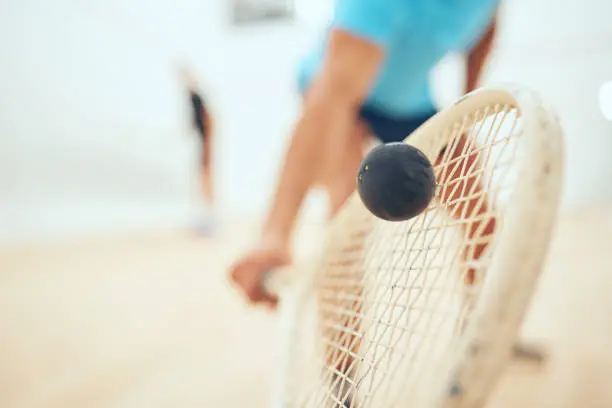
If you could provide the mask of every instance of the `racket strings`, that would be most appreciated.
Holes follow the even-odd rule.
[[[383,352],[388,353],[392,355],[398,353],[394,353],[395,347],[401,338],[401,334],[393,339],[393,333],[391,336],[392,347],[386,347],[382,344],[380,340],[374,345],[377,349],[384,348]],[[379,321],[377,328],[383,327],[383,332],[390,328],[397,330],[398,328],[396,323],[397,319],[392,319],[389,315],[389,321],[384,323],[384,320]],[[419,248],[419,255],[426,254],[428,253],[427,249],[431,249],[431,245],[426,245],[426,235],[422,235],[424,240]],[[404,289],[410,287],[410,282],[406,285],[398,285],[396,281],[393,287],[395,289]],[[422,318],[426,314],[421,312],[425,309],[423,308],[417,308],[411,307],[412,311],[421,311],[418,318]],[[379,369],[378,372],[382,375],[383,379],[388,373],[383,371]],[[430,228],[423,225],[421,225],[420,231],[429,229]],[[417,330],[411,330],[413,337],[417,332]],[[408,253],[415,248],[406,248]],[[406,309],[400,309],[400,314],[404,313]],[[365,399],[373,395],[372,393],[368,393]],[[422,294],[426,292],[422,290],[417,294]],[[404,261],[400,257],[399,262]],[[407,276],[404,272],[401,276]],[[405,290],[400,290],[400,296],[403,291]],[[397,302],[393,302],[392,305],[397,304]],[[419,242],[418,240],[415,240],[414,243]],[[379,285],[378,288],[380,289],[382,285]],[[428,320],[431,324],[432,319]],[[414,324],[412,325],[409,324],[408,326],[415,326]],[[410,234],[404,234],[405,237]],[[431,221],[428,225],[431,226]],[[430,290],[429,294],[433,293]],[[406,243],[410,241],[405,240]],[[380,335],[379,338],[383,338]],[[464,125],[462,123],[462,128]],[[396,269],[395,267],[391,269]],[[375,332],[375,337],[377,337]],[[402,359],[400,357],[400,362]],[[371,385],[374,383],[372,381]],[[422,223],[425,224],[425,222]],[[389,308],[386,309],[389,310]]]
[[[463,167],[461,171],[461,175],[462,173],[466,179],[467,177],[465,175],[469,174],[469,169],[466,168],[466,161],[463,162]],[[464,184],[464,188],[462,192],[462,195],[466,196],[465,186]],[[445,207],[447,207],[447,212],[448,210],[448,206],[453,203],[447,202]],[[463,156],[467,155],[466,154],[465,148],[463,152],[462,151],[462,156]],[[462,214],[462,218],[466,216],[465,212],[465,208],[464,209],[464,213]],[[452,148],[447,150],[447,151],[451,151],[453,150]],[[451,160],[447,161],[450,162],[450,161]],[[457,140],[459,139],[454,139]]]
[[[377,329],[383,327],[384,331],[394,326],[393,323],[397,319],[393,319],[389,317],[387,317],[388,321],[386,323],[384,319],[384,318],[377,321],[378,325],[374,327]],[[376,350],[382,348],[387,350],[382,351],[385,353],[388,352],[393,353],[396,344],[393,344],[389,347],[387,347],[379,341],[376,345],[378,347],[374,348],[371,348],[371,350],[379,351],[378,350]],[[370,371],[374,368],[378,368],[378,372],[383,374],[383,378],[386,374],[386,372],[383,372],[379,367],[375,367],[372,361],[368,364],[365,365],[369,366],[366,369],[366,373]],[[376,352],[374,352],[372,358],[370,359],[374,361],[380,360],[380,357],[375,356]],[[394,303],[381,303],[383,302],[379,303],[385,305],[387,310],[389,309],[389,305]],[[397,289],[401,287],[401,286],[406,287],[409,287],[409,285],[397,285],[396,283],[395,289]],[[342,336],[337,340],[342,341],[346,340],[346,336],[345,335],[343,339]],[[364,355],[362,359],[360,360],[362,363],[367,360],[364,358],[368,356]],[[372,388],[373,382],[371,382],[371,386],[370,389]],[[372,394],[373,393],[369,392],[365,394]],[[425,336],[421,336],[422,338],[427,337]],[[374,387],[375,390],[379,387]],[[393,343],[397,343],[397,339],[396,341]],[[364,399],[367,399],[367,395]],[[375,335],[374,337],[379,337]],[[407,327],[407,329],[411,329],[409,328]],[[416,332],[416,330],[412,331]]]
[[[466,323],[473,304],[465,301],[466,293],[475,298],[479,292],[491,256],[481,255],[481,259],[470,261],[476,249],[486,246],[488,255],[494,250],[494,234],[486,234],[488,221],[503,214],[505,193],[513,187],[511,173],[516,159],[520,125],[519,114],[513,106],[494,105],[477,110],[449,128],[450,142],[435,167],[439,198],[420,216],[404,223],[389,223],[376,220],[363,208],[347,212],[337,233],[330,236],[322,265],[315,278],[316,304],[312,312],[317,316],[306,325],[301,325],[304,333],[315,330],[314,342],[303,362],[315,369],[306,370],[296,367],[296,371],[315,374],[295,383],[290,406],[343,407],[350,401],[351,407],[392,406],[415,392],[433,373],[442,372],[444,362],[453,351],[452,345]],[[476,270],[476,276],[471,285],[465,285],[465,275],[468,269]],[[401,378],[401,385],[393,384],[393,377]]]

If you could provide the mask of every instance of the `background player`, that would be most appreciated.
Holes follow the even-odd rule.
[[[199,136],[201,145],[201,159],[200,164],[202,192],[212,214],[214,207],[213,172],[213,129],[212,117],[193,73],[185,67],[180,67],[180,73],[181,81],[188,90],[191,109],[192,125]],[[210,218],[205,226],[201,227],[207,229],[212,227],[213,220]]]
[[[292,234],[297,215],[307,192],[315,183],[325,187],[330,198],[332,216],[355,189],[355,178],[364,154],[365,144],[371,134],[384,143],[400,141],[437,112],[432,98],[429,79],[431,69],[450,51],[467,52],[466,92],[474,89],[491,48],[496,29],[495,14],[499,0],[471,0],[450,2],[441,0],[336,0],[333,20],[324,40],[303,59],[299,79],[303,100],[302,112],[295,126],[272,205],[259,240],[253,249],[232,266],[231,278],[250,301],[274,306],[277,299],[263,292],[260,283],[264,272],[289,263]],[[470,239],[478,231],[481,236],[490,235],[495,227],[495,218],[482,219],[484,229],[476,221],[468,232]],[[487,212],[486,205],[477,208],[469,201],[454,206],[466,205],[467,211],[450,207],[457,213],[464,213],[466,217]],[[487,244],[474,248],[471,258],[478,259]],[[471,142],[462,136],[460,143],[470,151]],[[464,160],[473,161],[475,156],[468,154]],[[451,200],[459,197],[447,196],[441,200]]]

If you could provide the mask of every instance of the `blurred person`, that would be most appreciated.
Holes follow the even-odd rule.
[[[208,220],[199,226],[202,232],[210,232],[215,221],[213,217],[214,211],[213,164],[213,129],[212,116],[206,101],[203,96],[197,81],[191,71],[183,65],[179,69],[180,78],[183,85],[188,91],[191,110],[191,125],[198,135],[201,147],[200,156],[200,177],[202,192],[210,210]]]
[[[355,189],[356,176],[372,136],[384,143],[401,141],[437,112],[431,92],[430,78],[431,70],[449,51],[466,53],[467,70],[465,92],[474,90],[491,49],[496,31],[496,16],[499,0],[336,0],[333,19],[322,41],[303,58],[299,71],[299,85],[303,100],[301,113],[295,125],[271,207],[258,240],[252,249],[241,257],[231,268],[230,277],[249,302],[275,306],[278,299],[262,290],[261,281],[264,273],[290,263],[294,224],[303,201],[309,189],[316,185],[325,187],[330,199],[330,216],[334,215]],[[494,232],[496,219],[492,216],[479,222],[486,223],[482,229],[470,228],[469,238],[488,236]],[[455,214],[460,214],[456,207],[467,204],[467,216],[486,213],[486,204],[479,208],[468,201],[454,205]],[[476,261],[487,247],[483,244],[477,246],[470,256]],[[471,142],[463,135],[458,143],[471,149]],[[448,195],[439,199],[449,201],[460,197]],[[465,161],[475,161],[475,155],[468,154]]]

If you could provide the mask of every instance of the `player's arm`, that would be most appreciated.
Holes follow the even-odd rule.
[[[328,173],[338,171],[338,160],[348,143],[356,143],[350,139],[357,116],[359,106],[366,97],[376,77],[384,57],[384,48],[374,42],[353,34],[343,29],[334,29],[330,34],[326,56],[321,72],[314,81],[305,97],[302,114],[295,127],[289,148],[286,155],[272,207],[264,227],[263,240],[272,240],[274,245],[288,245],[297,215],[308,190],[323,172]]]
[[[289,147],[285,157],[273,202],[257,247],[232,266],[230,274],[233,281],[251,302],[260,302],[271,305],[276,304],[277,299],[263,290],[261,280],[265,272],[290,262],[290,245],[295,221],[305,196],[309,189],[322,175],[329,176],[331,172],[339,171],[339,158],[348,144],[359,142],[350,140],[360,105],[366,97],[376,78],[384,57],[386,46],[392,37],[397,18],[394,8],[390,7],[391,0],[383,2],[376,0],[337,0],[332,29],[328,37],[324,61],[318,75],[311,84],[305,97],[302,113],[295,126]]]
[[[204,137],[208,140],[212,140],[214,132],[214,123],[209,105],[206,101],[202,103],[201,115],[204,127],[205,133]]]
[[[497,19],[495,16],[486,31],[475,46],[470,51],[467,57],[467,67],[466,92],[470,92],[477,88],[484,67],[492,49],[497,30]]]
[[[483,214],[487,214],[489,210],[486,200],[482,203],[479,198],[482,190],[481,181],[476,177],[469,177],[464,181],[466,189],[457,189],[453,192],[443,192],[441,196],[442,201],[449,203],[449,208],[455,217],[468,219]],[[495,15],[489,26],[478,42],[471,50],[467,58],[466,92],[470,92],[477,88],[481,74],[492,49],[497,29],[497,19]],[[480,259],[488,245],[487,237],[494,233],[497,219],[490,215],[486,218],[471,223],[467,232],[470,240],[482,240],[484,243],[473,246],[467,244],[464,253],[467,262]],[[450,160],[455,163],[448,170],[448,174],[454,173],[459,175],[463,172],[459,169],[473,167],[478,154],[471,139],[464,135],[458,141]],[[466,283],[471,284],[475,279],[476,269],[469,267],[465,279]],[[472,198],[465,200],[461,200],[461,190],[473,191]],[[453,182],[452,176],[445,182]],[[459,215],[465,213],[465,217]]]
[[[212,115],[210,110],[208,106],[204,105],[202,114],[204,123],[206,145],[204,149],[205,159],[205,164],[209,169],[212,164],[212,155],[214,150],[213,146],[215,139],[214,125]]]

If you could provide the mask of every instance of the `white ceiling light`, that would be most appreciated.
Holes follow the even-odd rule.
[[[607,120],[612,121],[612,81],[608,81],[601,85],[599,89],[599,104],[603,115]]]

